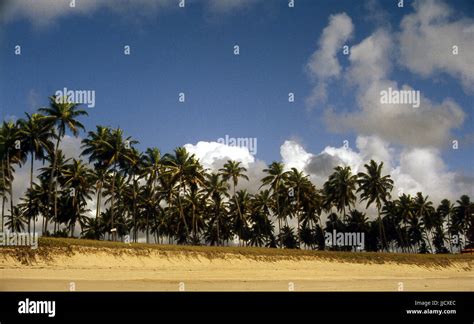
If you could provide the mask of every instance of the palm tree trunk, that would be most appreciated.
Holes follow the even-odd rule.
[[[34,157],[34,153],[35,152],[31,151],[31,158],[30,177],[30,191],[29,208],[31,213],[32,207],[32,199],[31,192],[32,194],[33,176],[33,169]],[[28,233],[30,233],[31,225],[31,217],[28,217]]]
[[[6,199],[5,193],[3,193],[2,196],[2,212],[1,217],[2,215],[1,226],[1,231],[4,232],[4,214]]]
[[[57,209],[57,184],[55,185],[54,200],[54,207],[56,211]],[[56,233],[58,229],[58,218],[56,213],[54,220],[54,232]]]
[[[450,249],[450,253],[453,253],[452,245],[452,241],[451,232],[449,226],[450,225],[449,212],[448,215],[447,224],[448,238]]]
[[[6,182],[5,175],[4,160],[2,160],[2,166],[1,164],[2,170],[2,180],[3,184],[2,197],[2,211],[1,215],[2,219],[1,222],[1,231],[4,232],[4,214],[6,199]]]
[[[242,215],[239,203],[238,202],[236,195],[236,186],[237,184],[234,180],[233,185],[233,195],[238,211],[239,217],[243,225],[243,220],[244,222]],[[241,246],[242,230],[242,228],[241,227],[239,241],[239,246]]]
[[[220,228],[219,224],[220,218],[219,220],[220,214],[219,207],[220,203],[219,201],[219,205],[216,206],[216,218],[217,234],[217,246],[221,245],[220,244]]]
[[[381,245],[382,253],[385,249],[385,243],[386,239],[385,238],[385,234],[383,222],[381,218],[380,209],[380,208],[381,207],[377,206],[378,213],[379,227],[379,233],[381,241],[382,247]]]
[[[51,171],[50,179],[49,183],[48,202],[48,208],[52,207],[51,206],[51,197],[53,193],[53,182],[54,180],[57,162],[57,158],[59,145],[61,137],[64,135],[60,130],[60,132],[57,139],[53,158],[53,163]],[[58,217],[57,216],[57,207],[55,203],[53,207],[54,213],[54,218]],[[46,223],[44,231],[43,229],[43,235],[47,226],[48,220],[48,216],[46,216]],[[56,193],[56,186],[54,186],[54,196]]]
[[[181,185],[182,181],[181,176],[179,180],[178,191],[178,202],[180,215],[183,221],[185,227],[186,233],[186,241],[188,241],[190,235],[189,234],[189,229],[184,215],[184,211],[182,207],[181,196]]]
[[[111,230],[115,229],[114,228],[114,216],[115,212],[114,207],[115,186],[116,167],[116,162],[114,162],[113,171],[113,175],[111,193]],[[116,231],[113,231],[112,234],[112,241],[115,241],[115,235]]]
[[[148,210],[146,213],[146,242],[148,245],[149,241],[149,219]]]
[[[7,168],[9,184],[9,188],[10,204],[11,215],[13,215],[13,188],[12,190],[13,185],[13,181],[11,172],[10,165],[9,149],[7,147],[7,159],[6,164],[7,162]]]

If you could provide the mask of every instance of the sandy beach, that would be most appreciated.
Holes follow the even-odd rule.
[[[27,262],[4,250],[0,257],[0,291],[181,291],[326,291],[440,291],[474,291],[474,259],[460,259],[445,266],[407,264],[396,262],[366,263],[321,258],[317,256],[305,255],[297,257],[282,256],[261,257],[224,253],[210,256],[205,253],[150,250],[143,252],[127,249],[122,250],[90,247],[76,247],[65,253],[50,252],[46,257],[39,254]]]

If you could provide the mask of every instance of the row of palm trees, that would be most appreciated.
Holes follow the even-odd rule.
[[[194,244],[256,246],[314,249],[352,249],[348,247],[326,246],[325,232],[363,232],[365,236],[365,249],[369,251],[428,252],[444,253],[457,251],[467,244],[474,242],[474,205],[465,194],[454,204],[445,198],[436,209],[427,197],[420,193],[413,197],[404,194],[393,200],[390,195],[394,185],[389,175],[382,175],[383,164],[372,161],[365,165],[365,172],[353,174],[350,167],[337,166],[322,188],[318,189],[304,173],[294,168],[287,170],[282,163],[273,162],[264,170],[265,176],[257,194],[251,194],[246,190],[236,190],[240,182],[249,180],[240,162],[228,161],[217,172],[204,169],[197,159],[182,147],[162,156],[159,148],[149,148],[141,153],[136,147],[137,141],[125,135],[122,129],[97,126],[82,142],[82,158],[67,158],[59,147],[67,131],[76,137],[84,127],[78,119],[88,114],[75,103],[59,103],[53,95],[48,106],[17,121],[4,121],[0,128],[0,190],[2,205],[1,230],[35,232],[39,220],[43,235],[72,236],[79,234],[82,238],[120,240],[128,237],[136,242],[141,236],[149,243]],[[12,187],[15,169],[29,162],[30,172],[29,187],[16,205]],[[366,214],[354,208],[357,202],[366,204],[366,209],[374,205],[378,217],[370,222]],[[34,177],[34,160],[43,162]],[[87,208],[94,199],[96,208],[93,212]],[[323,225],[323,216],[328,220]]]

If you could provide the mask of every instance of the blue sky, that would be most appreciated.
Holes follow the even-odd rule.
[[[4,5],[0,41],[0,110],[3,118],[18,117],[47,104],[47,97],[59,89],[90,89],[96,91],[96,107],[87,109],[90,116],[83,120],[87,130],[94,130],[96,125],[120,126],[129,135],[140,141],[139,149],[156,146],[166,153],[176,147],[201,141],[212,142],[223,136],[258,138],[258,159],[267,162],[282,159],[280,151],[282,144],[289,140],[299,144],[307,152],[317,155],[327,146],[340,147],[345,139],[354,144],[359,136],[379,136],[399,153],[412,148],[405,140],[392,139],[389,135],[342,124],[337,132],[331,130],[324,116],[330,106],[336,114],[359,111],[357,100],[361,88],[344,78],[355,64],[339,50],[336,57],[343,72],[338,77],[323,81],[306,70],[311,56],[320,46],[319,42],[331,16],[345,13],[353,24],[353,33],[345,43],[354,47],[381,28],[394,40],[401,31],[400,23],[404,16],[417,13],[411,1],[405,1],[405,8],[396,8],[396,1],[320,1],[296,0],[296,8],[288,8],[287,1],[238,0],[228,6],[216,9],[215,1],[187,1],[185,8],[177,8],[178,1],[163,1],[163,9],[119,5],[114,10],[110,5],[99,6],[78,0],[76,9],[55,9],[52,1],[44,1],[38,8],[28,9],[28,0]],[[471,80],[463,84],[463,76],[457,65],[452,68],[436,61],[427,76],[414,72],[418,67],[397,63],[397,52],[392,50],[394,66],[386,78],[400,84],[407,83],[437,105],[449,96],[466,115],[458,127],[448,127],[447,143],[452,137],[461,141],[460,149],[454,152],[448,144],[431,145],[429,141],[415,146],[424,148],[434,146],[448,171],[455,171],[472,177],[473,141],[474,126],[472,112],[473,92]],[[452,14],[442,27],[458,20],[469,27],[474,16],[474,3],[467,1],[449,1]],[[318,82],[327,82],[327,99],[312,106],[306,102]],[[131,56],[123,55],[123,45],[131,45]],[[186,103],[178,102],[178,92],[186,93]],[[18,43],[22,48],[21,56],[14,55],[14,47]],[[288,92],[295,92],[295,103],[288,103]],[[240,56],[233,55],[234,44],[240,45]],[[473,34],[467,34],[461,41],[472,40]],[[433,131],[429,127],[418,132],[427,133]],[[445,5],[434,0],[433,5]]]

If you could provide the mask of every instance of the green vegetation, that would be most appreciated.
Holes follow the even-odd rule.
[[[145,237],[147,243],[171,244],[226,246],[234,240],[241,246],[247,246],[311,250],[331,250],[350,251],[352,247],[326,246],[325,232],[360,232],[365,234],[365,251],[388,251],[394,253],[453,253],[474,242],[474,205],[466,194],[454,203],[445,199],[435,208],[429,198],[420,192],[413,197],[406,194],[392,200],[393,182],[388,175],[383,175],[383,164],[372,161],[365,165],[365,171],[354,175],[350,167],[337,166],[322,188],[317,188],[304,173],[294,168],[288,171],[282,163],[273,162],[266,168],[260,191],[255,194],[235,189],[240,181],[247,181],[246,169],[237,161],[228,161],[218,172],[206,171],[196,158],[181,147],[163,156],[158,148],[148,148],[142,153],[135,147],[138,141],[123,134],[123,129],[98,126],[83,139],[81,157],[67,158],[59,147],[67,131],[75,136],[85,127],[77,120],[87,114],[74,103],[58,103],[55,97],[51,97],[49,106],[16,122],[4,121],[0,128],[0,191],[2,203],[1,218],[1,230],[36,232],[36,223],[40,219],[43,236],[73,237],[79,225],[81,238],[99,240],[124,241],[126,236],[136,243],[139,236]],[[25,164],[30,167],[29,188],[15,207],[12,186],[16,169]],[[369,221],[365,213],[354,207],[358,200],[369,208],[372,204],[377,210],[377,219]],[[43,161],[43,166],[35,179],[33,167],[34,160]],[[94,198],[97,203],[94,213],[86,208]],[[266,253],[294,253],[266,249]],[[353,259],[366,257],[351,254]],[[320,220],[327,215],[325,224]]]
[[[470,268],[474,260],[474,256],[466,254],[444,254],[440,255],[428,254],[386,253],[374,252],[356,253],[340,251],[321,251],[290,249],[273,249],[254,247],[229,247],[178,245],[168,245],[137,243],[128,244],[121,242],[104,241],[64,238],[55,238],[41,237],[39,240],[38,249],[34,250],[28,247],[1,247],[2,254],[8,254],[26,264],[30,264],[37,259],[51,260],[56,255],[71,255],[75,252],[86,252],[93,253],[98,250],[107,251],[112,255],[129,254],[150,257],[152,251],[169,257],[178,255],[193,258],[198,256],[213,259],[224,259],[231,256],[241,258],[248,258],[256,260],[274,262],[280,260],[299,260],[304,259],[371,264],[393,263],[415,265],[422,267],[444,267],[462,263],[464,267]]]

